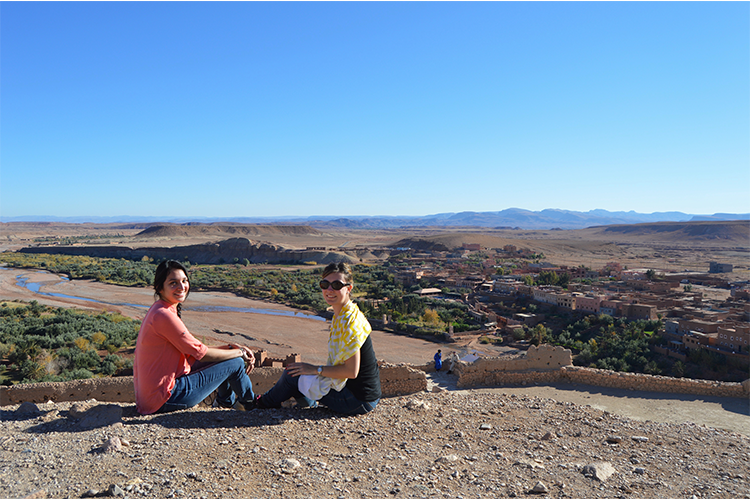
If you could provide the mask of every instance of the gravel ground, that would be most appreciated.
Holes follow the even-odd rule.
[[[443,391],[383,399],[374,412],[360,417],[339,417],[324,409],[232,410],[197,408],[165,415],[138,416],[133,405],[102,404],[94,402],[30,404],[3,407],[0,431],[0,489],[7,498],[79,498],[84,497],[177,498],[498,498],[521,497],[585,498],[746,498],[750,496],[750,438],[741,434],[690,424],[677,424],[636,421],[606,411],[547,398],[468,392]]]

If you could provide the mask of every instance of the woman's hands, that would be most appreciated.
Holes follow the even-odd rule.
[[[201,361],[208,362],[219,362],[235,358],[240,357],[246,362],[246,372],[248,375],[253,371],[255,360],[253,352],[247,347],[236,344],[227,344],[227,345],[216,347],[208,347],[207,351]]]
[[[246,363],[246,372],[248,375],[253,371],[255,362],[254,353],[248,347],[235,344],[230,344],[230,347],[234,349],[238,349],[242,351],[241,357]]]
[[[307,363],[293,363],[289,364],[286,368],[287,371],[291,376],[296,377],[302,375],[317,375],[317,370],[318,366]]]
[[[358,376],[360,365],[360,351],[357,352],[341,364],[333,366],[323,365],[323,371],[321,375],[325,377],[337,379],[354,379]],[[287,372],[294,377],[302,375],[318,375],[317,369],[319,365],[314,365],[307,363],[291,363],[286,368]]]

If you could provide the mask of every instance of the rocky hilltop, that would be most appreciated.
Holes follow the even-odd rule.
[[[196,408],[170,414],[138,416],[132,404],[72,403],[26,403],[2,408],[0,432],[0,488],[8,498],[46,498],[116,497],[139,498],[721,498],[747,498],[750,494],[750,439],[743,435],[690,424],[679,425],[636,421],[586,406],[540,398],[511,395],[444,391],[385,398],[371,414],[344,419],[324,409],[234,410]]]
[[[322,232],[309,226],[295,225],[261,225],[227,224],[161,224],[151,226],[138,233],[137,237],[184,237],[209,236],[257,236],[262,235],[266,236],[281,235],[318,235]]]
[[[146,256],[158,260],[165,259],[188,260],[193,263],[206,264],[230,263],[247,259],[251,263],[295,263],[314,262],[318,264],[325,264],[342,261],[353,262],[363,256],[372,257],[368,250],[349,250],[345,251],[288,249],[276,244],[252,241],[246,238],[233,238],[217,242],[169,247],[155,247],[103,246],[42,246],[26,247],[19,251],[26,253],[40,253],[89,256],[107,258],[125,258],[135,260],[141,259]]]

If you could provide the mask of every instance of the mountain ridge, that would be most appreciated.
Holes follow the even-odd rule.
[[[126,223],[174,223],[178,224],[193,223],[211,224],[218,223],[261,224],[289,224],[304,225],[319,228],[381,229],[391,229],[409,227],[479,227],[501,229],[582,229],[594,226],[664,222],[718,221],[750,220],[750,214],[717,213],[713,214],[689,214],[675,211],[669,212],[639,213],[631,210],[611,212],[603,209],[596,209],[585,212],[556,209],[533,211],[514,207],[498,211],[478,212],[472,211],[450,212],[418,216],[331,216],[233,217],[156,217],[134,216],[75,216],[71,217],[39,216],[0,217],[0,222]]]

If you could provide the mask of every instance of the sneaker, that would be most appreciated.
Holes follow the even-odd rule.
[[[218,390],[219,389],[215,390],[210,394],[200,403],[199,404],[200,407],[209,407],[207,408],[217,407],[217,400]]]
[[[236,401],[232,407],[232,408],[237,411],[248,411],[252,409],[253,407],[252,402],[244,403],[237,401],[237,403]]]
[[[258,394],[260,395],[256,395],[254,400],[252,404],[254,409],[269,409],[270,407],[263,403],[262,400],[262,395]]]
[[[212,408],[226,408],[224,409],[233,408],[234,404],[220,402],[218,399],[214,399],[213,403],[212,404]]]

